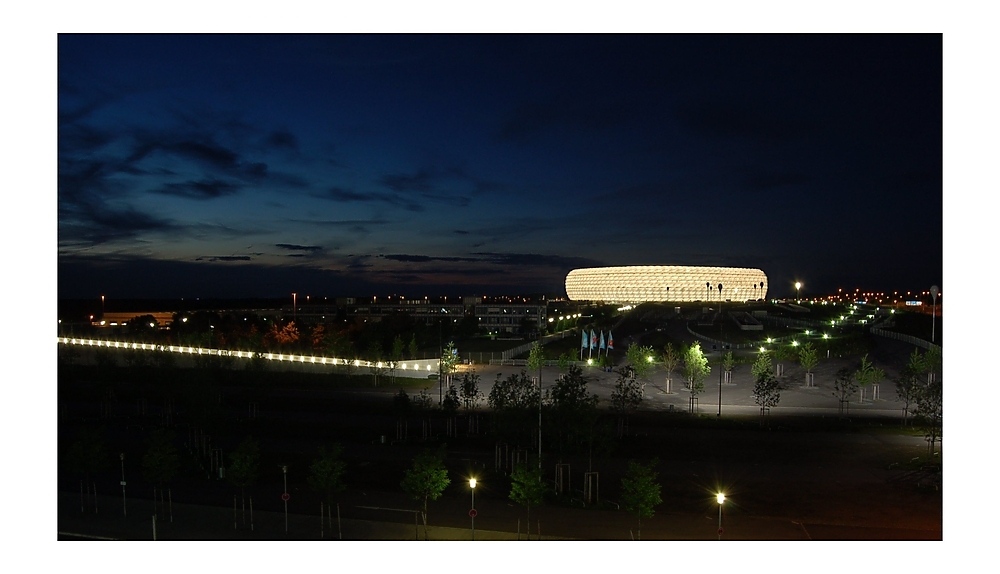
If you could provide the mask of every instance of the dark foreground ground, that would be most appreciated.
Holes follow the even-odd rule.
[[[715,493],[721,490],[729,497],[723,508],[723,538],[731,540],[941,540],[943,536],[940,455],[928,456],[926,443],[918,433],[900,431],[898,421],[879,417],[773,416],[767,429],[753,416],[703,414],[651,411],[632,415],[627,432],[603,457],[562,459],[562,474],[568,478],[561,496],[551,494],[543,507],[531,509],[531,538],[586,540],[717,540],[719,519]],[[456,436],[448,436],[444,421],[433,419],[425,439],[420,418],[406,423],[407,440],[396,440],[396,422],[385,409],[392,393],[344,391],[313,396],[307,391],[272,397],[256,418],[217,428],[202,452],[194,425],[174,425],[183,462],[183,474],[170,483],[171,505],[156,512],[157,540],[471,540],[469,476],[477,476],[475,532],[476,539],[525,540],[528,512],[510,501],[507,469],[513,453],[500,447],[485,431],[469,434],[467,419],[459,416]],[[152,488],[140,475],[143,440],[158,423],[148,417],[112,417],[102,423],[113,449],[127,452],[124,513],[120,462],[93,477],[97,503],[81,502],[80,478],[61,465],[58,499],[58,537],[65,540],[90,538],[153,540]],[[402,493],[398,483],[418,451],[446,444],[451,482],[441,499],[429,503],[428,530],[415,523],[417,504]],[[304,479],[319,444],[343,443],[348,485],[325,527],[319,519],[320,499]],[[230,447],[247,434],[262,440],[261,474],[243,501],[236,487],[211,472],[203,452]],[[653,517],[641,521],[620,507],[620,485],[629,459],[648,461],[656,458],[662,501]],[[595,501],[583,505],[584,471],[597,472]],[[554,485],[557,462],[546,455],[542,473]],[[287,533],[283,489],[282,463],[288,466]],[[60,424],[61,444],[71,440],[76,424]]]

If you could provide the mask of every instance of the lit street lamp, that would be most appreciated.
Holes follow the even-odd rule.
[[[725,500],[725,495],[721,492],[716,495],[717,501],[719,505],[718,524],[718,539],[720,540],[723,533],[722,522],[722,507]]]
[[[474,520],[477,512],[475,508],[474,497],[475,489],[477,482],[475,478],[470,478],[469,483],[471,491],[471,498],[472,502],[471,507],[469,513],[471,521],[471,530],[472,540],[474,540]]]
[[[796,292],[796,296],[797,302],[800,302],[800,291],[802,284],[801,282],[796,282],[795,284]]]

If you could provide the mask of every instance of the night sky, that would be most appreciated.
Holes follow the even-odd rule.
[[[325,296],[381,294],[430,295],[546,293],[564,295],[564,275],[573,268],[614,265],[717,265],[761,268],[768,276],[772,296],[790,295],[799,279],[805,296],[844,289],[919,290],[943,282],[942,35],[442,34],[143,35],[59,34],[58,48],[58,297],[270,297],[295,293]]]

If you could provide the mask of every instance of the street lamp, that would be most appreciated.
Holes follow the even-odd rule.
[[[292,294],[293,298],[293,322],[295,322],[296,318],[296,302],[297,294],[293,292]]]
[[[725,495],[721,492],[716,495],[717,502],[719,506],[718,521],[718,539],[720,540],[723,533],[722,522],[722,507],[725,500]]]
[[[939,293],[939,287],[935,285],[931,287],[930,292],[933,301],[932,322],[932,335],[931,342],[934,343],[935,333],[936,309],[936,299]]]
[[[126,485],[124,469],[124,453],[120,453],[121,466],[122,478],[121,483],[123,494],[123,516],[127,516],[127,511],[126,496],[125,487]]]
[[[475,489],[477,482],[475,478],[470,478],[469,482],[471,493],[471,508],[469,513],[471,521],[471,530],[472,540],[474,540],[474,521],[476,514],[474,498]]]
[[[284,488],[282,498],[284,504],[285,524],[285,531],[287,535],[288,529],[288,523],[287,502],[289,498],[287,486],[287,465],[282,465]]]
[[[800,296],[799,294],[802,284],[801,282],[796,282],[795,284],[796,292],[796,296],[797,302],[799,302]]]

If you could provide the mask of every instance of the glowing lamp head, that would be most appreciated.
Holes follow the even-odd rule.
[[[474,489],[476,487],[477,481],[475,478],[470,478],[469,483],[470,487]]]
[[[716,498],[717,501],[720,505],[724,503],[726,496],[722,493],[717,493]]]

